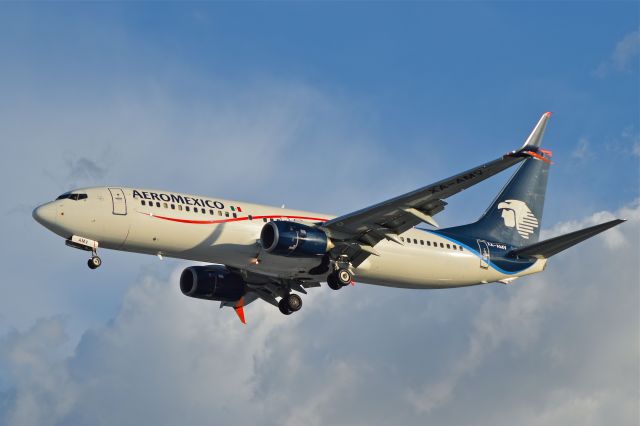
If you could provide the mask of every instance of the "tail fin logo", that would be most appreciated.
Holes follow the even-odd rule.
[[[528,239],[529,237],[539,225],[538,220],[531,211],[529,207],[523,201],[517,200],[506,200],[498,204],[498,209],[503,211],[501,215],[504,220],[505,227],[516,228],[519,235],[524,239]]]

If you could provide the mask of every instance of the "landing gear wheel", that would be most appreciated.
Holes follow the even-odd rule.
[[[88,261],[88,267],[91,269],[95,269],[101,266],[101,262],[102,264],[100,257],[96,256],[92,256]]]
[[[353,280],[353,277],[351,273],[348,269],[342,268],[336,272],[336,276],[337,280],[340,284],[340,285],[345,286],[349,285]]]
[[[342,284],[338,281],[337,274],[334,272],[327,276],[327,283],[329,287],[333,290],[338,290],[342,288]]]
[[[285,296],[279,301],[278,306],[280,311],[285,315],[289,315],[294,312],[298,311],[302,306],[302,299],[296,294],[291,293]]]
[[[286,302],[284,298],[279,301],[278,306],[281,313],[285,315],[289,315],[294,311],[289,310],[289,309]]]
[[[291,312],[295,312],[301,309],[302,305],[302,301],[301,297],[296,294],[292,293],[291,293],[284,298],[287,307]]]

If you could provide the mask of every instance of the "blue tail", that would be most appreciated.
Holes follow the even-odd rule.
[[[547,157],[551,154],[539,148],[550,113],[546,113],[542,117],[525,143],[536,148],[529,153],[531,158],[526,159],[479,220],[471,224],[440,230],[444,234],[462,235],[480,239],[508,244],[514,247],[522,247],[538,241],[544,204],[550,161]]]

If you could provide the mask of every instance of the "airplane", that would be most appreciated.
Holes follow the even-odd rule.
[[[499,282],[507,285],[517,278],[543,271],[551,256],[625,221],[617,219],[542,241],[539,235],[552,152],[540,147],[551,112],[543,114],[521,148],[507,153],[494,160],[405,194],[344,215],[338,216],[165,191],[118,187],[95,187],[72,190],[32,211],[35,220],[64,239],[68,246],[92,252],[87,265],[94,270],[103,264],[97,252],[102,248],[203,262],[208,265],[188,266],[181,274],[179,284],[182,293],[190,297],[220,302],[220,307],[231,307],[245,324],[244,306],[260,299],[277,307],[286,316],[298,311],[302,305],[301,293],[324,282],[334,291],[357,282],[393,287],[419,289],[441,289]],[[445,209],[445,199],[517,164],[521,165],[483,215],[474,223],[441,229],[433,217]],[[426,223],[430,228],[417,227]]]

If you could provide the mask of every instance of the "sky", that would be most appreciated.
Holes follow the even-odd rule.
[[[247,423],[269,425],[477,424],[482,425],[638,424],[640,420],[640,148],[640,10],[636,2],[575,2],[427,2],[7,3],[0,4],[0,176],[3,181],[0,320],[0,425],[18,425]],[[301,311],[287,318],[270,305],[255,303],[246,308],[247,326],[217,304],[183,297],[176,282],[188,262],[103,250],[103,266],[94,272],[86,268],[86,253],[71,249],[32,219],[31,209],[72,188],[95,185],[148,187],[337,214],[346,213],[452,175],[519,147],[544,111],[553,111],[543,145],[554,152],[542,226],[547,237],[619,217],[629,221],[552,259],[545,272],[510,284],[437,291],[400,290],[359,284],[335,293],[325,286],[308,292]],[[506,172],[454,197],[435,220],[446,226],[475,221],[510,175]]]

